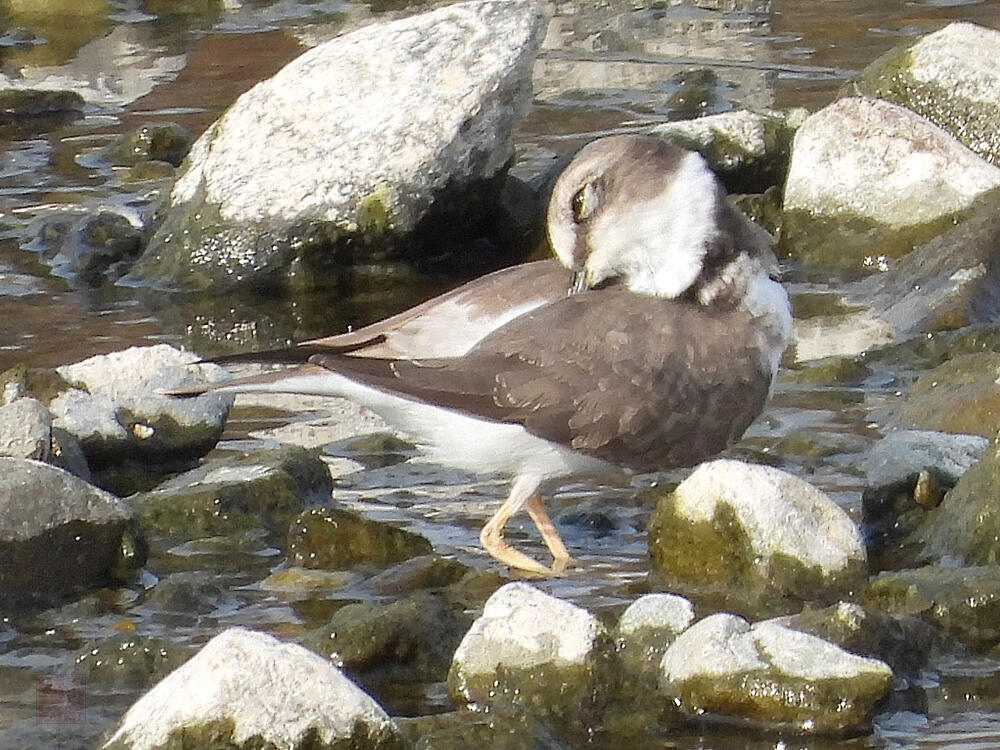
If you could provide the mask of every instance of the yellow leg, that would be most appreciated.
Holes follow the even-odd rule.
[[[510,546],[503,538],[503,532],[506,524],[527,502],[530,515],[542,531],[536,516],[537,508],[541,508],[541,498],[538,492],[540,477],[532,475],[522,475],[515,480],[508,498],[484,526],[480,533],[480,540],[483,546],[491,556],[510,567],[548,577],[556,572]],[[565,557],[569,556],[543,508],[542,514],[552,535],[542,530],[543,538],[555,556],[556,552],[550,538],[554,536]]]
[[[553,570],[557,575],[562,573],[567,565],[571,560],[569,553],[546,511],[540,492],[536,491],[527,500],[524,507],[535,524],[554,559]]]

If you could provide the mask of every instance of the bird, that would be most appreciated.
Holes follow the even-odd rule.
[[[362,404],[417,440],[422,459],[476,472],[511,476],[509,495],[482,528],[479,541],[493,558],[515,569],[539,576],[561,575],[572,558],[544,507],[542,492],[571,478],[690,467],[719,454],[738,439],[765,407],[792,331],[791,311],[768,234],[738,211],[701,155],[649,135],[630,134],[602,137],[582,147],[555,181],[546,211],[546,231],[555,259],[499,271],[372,326],[291,349],[291,355],[304,361],[290,369],[174,391],[175,396],[206,392],[272,392],[345,397]],[[513,547],[503,538],[506,522],[524,508],[553,558],[551,568]],[[447,346],[431,344],[449,312],[461,311]],[[507,295],[498,305],[494,293]]]

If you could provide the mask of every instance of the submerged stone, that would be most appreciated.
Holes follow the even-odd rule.
[[[116,143],[101,151],[101,155],[113,164],[123,166],[135,166],[145,162],[166,162],[175,167],[179,166],[191,148],[192,138],[185,128],[175,123],[145,123],[122,135]]]
[[[366,518],[360,514],[352,511],[321,506],[305,510],[293,521],[288,535],[287,550],[290,563],[308,568],[339,569],[364,564],[388,564],[431,553],[432,549],[430,542],[419,534],[385,523]]]
[[[890,101],[911,110],[946,130],[974,152],[1000,167],[1000,119],[996,107],[997,92],[1000,88],[1000,32],[970,23],[958,22],[920,38],[915,42],[896,48],[867,66],[847,87],[852,91]]]
[[[917,245],[942,233],[984,196],[1000,187],[1000,169],[978,157],[946,132],[904,108],[880,100],[863,98],[846,98],[837,101],[810,117],[796,132],[785,190],[781,249],[806,264],[864,272],[878,271],[883,259],[903,256]]]
[[[264,747],[330,749],[350,747],[359,750],[395,750],[407,746],[386,713],[332,664],[301,646],[283,643],[270,636],[240,628],[230,628],[211,640],[191,659],[160,682],[130,708],[103,747],[107,750],[147,750],[195,747],[259,748]]]
[[[190,655],[190,649],[165,638],[138,635],[133,632],[111,636],[89,644],[75,655],[72,672],[85,681],[88,686],[119,689],[140,689],[148,687],[181,665]]]
[[[866,570],[866,556],[858,530],[844,511],[819,490],[800,479],[776,469],[729,460],[716,460],[703,464],[672,492],[660,499],[649,521],[649,546],[653,569],[651,578],[654,583],[706,603],[749,613],[776,614],[799,610],[803,601],[834,600],[862,581]]]
[[[660,692],[679,702],[682,710],[693,716],[714,715],[731,719],[740,719],[771,728],[788,728],[811,733],[841,733],[863,729],[875,704],[891,690],[892,672],[882,661],[856,656],[822,639],[769,622],[753,624],[731,614],[715,614],[696,623],[677,638],[664,655],[661,666]]]

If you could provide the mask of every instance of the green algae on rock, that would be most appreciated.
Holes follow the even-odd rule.
[[[802,732],[839,734],[864,729],[876,703],[891,690],[892,673],[888,666],[877,660],[856,656],[822,639],[766,621],[753,625],[731,614],[715,614],[700,621],[680,635],[663,656],[660,691],[678,701],[683,711],[692,716],[714,715],[745,720],[764,727],[789,728]]]
[[[269,635],[232,627],[211,640],[191,659],[161,681],[128,710],[113,733],[102,746],[103,750],[163,750],[199,747],[246,749],[269,747],[320,750],[403,750],[407,745],[386,712],[328,661],[298,645],[282,643]]]
[[[702,465],[675,490],[660,499],[649,522],[649,547],[653,569],[650,577],[654,585],[681,593],[699,602],[760,616],[798,611],[803,601],[832,601],[858,585],[865,578],[866,558],[859,532],[845,512],[824,494],[799,478],[769,467],[750,465],[730,460],[717,460]]]
[[[942,559],[959,560],[972,565],[995,565],[1000,563],[1000,506],[996,501],[996,489],[1000,480],[1000,447],[995,438],[980,461],[969,468],[945,497],[939,506],[926,514],[921,523],[906,540],[907,544],[917,549],[916,556],[920,561],[933,561]]]
[[[319,506],[303,511],[292,523],[288,534],[287,551],[289,563],[309,568],[337,569],[366,564],[384,565],[431,553],[432,549],[430,542],[419,534],[385,523],[366,518],[361,514],[348,510]]]
[[[904,399],[895,412],[896,419],[907,426],[928,430],[993,437],[1000,428],[1000,386],[997,382],[1000,371],[1000,355],[989,351],[956,356],[922,375],[906,393]]]
[[[886,259],[902,256],[946,230],[983,195],[1000,186],[1000,169],[978,157],[944,131],[905,108],[880,100],[865,98],[843,98],[811,116],[796,132],[785,190],[781,243],[782,251],[807,264],[868,274],[881,269]]]
[[[957,568],[933,565],[915,569],[885,572],[870,581],[861,594],[865,606],[895,614],[903,613],[917,615],[966,646],[980,652],[991,650],[995,656],[1000,646],[1000,567],[993,565]]]
[[[525,583],[511,583],[502,587],[486,602],[482,614],[473,624],[456,651],[447,682],[449,692],[454,704],[478,711],[505,715],[526,713],[556,726],[563,732],[586,734],[600,725],[603,712],[611,696],[610,664],[613,647],[610,636],[594,616],[581,608],[546,594]]]
[[[1000,32],[969,23],[959,22],[892,50],[870,64],[845,86],[849,92],[881,98],[907,108],[949,132],[967,147],[989,161],[1000,166],[1000,119],[996,106],[997,91],[1000,87]]]
[[[259,451],[205,464],[169,480],[150,491],[133,496],[131,501],[142,524],[152,533],[189,538],[239,533],[262,528],[278,539],[282,539],[290,523],[309,501],[328,498],[332,488],[332,482],[325,464],[317,452],[294,446],[279,449]]]

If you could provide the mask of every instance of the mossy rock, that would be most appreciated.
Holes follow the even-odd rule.
[[[991,351],[956,356],[921,376],[907,392],[904,400],[897,411],[898,419],[908,426],[945,432],[972,434],[993,437],[1000,428],[1000,386],[996,382],[1000,373],[1000,354]]]
[[[980,461],[972,466],[946,495],[940,505],[927,513],[918,527],[910,534],[905,543],[919,549],[918,560],[929,561],[943,558],[962,560],[971,565],[1000,565],[1000,505],[996,501],[997,488],[1000,484],[1000,446],[994,439]]]
[[[152,533],[189,538],[235,534],[262,528],[280,538],[291,521],[310,500],[328,497],[332,486],[328,470],[317,453],[296,446],[273,451],[260,451],[208,464],[174,478],[151,491],[133,496],[131,502],[142,524]]]
[[[292,523],[288,536],[287,550],[290,563],[308,568],[339,569],[364,564],[384,565],[431,553],[431,543],[424,537],[404,529],[369,519],[352,511],[321,506],[304,511]]]
[[[894,614],[914,614],[946,632],[956,640],[972,649],[982,652],[992,649],[996,653],[1000,644],[1000,566],[990,565],[981,567],[953,568],[931,566],[915,569],[882,573],[871,581],[862,592],[862,601],[866,606]]]

